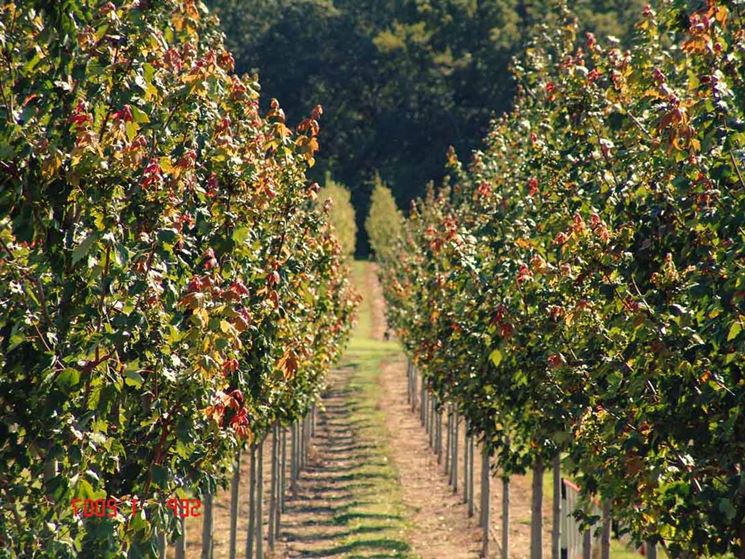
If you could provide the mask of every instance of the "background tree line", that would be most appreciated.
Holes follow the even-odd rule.
[[[400,207],[406,207],[410,200],[422,194],[428,181],[442,179],[446,150],[451,144],[462,157],[479,146],[491,118],[510,109],[517,85],[508,70],[513,56],[522,51],[537,25],[553,23],[552,0],[208,0],[207,4],[220,16],[230,50],[235,54],[237,72],[261,72],[263,104],[273,97],[281,99],[290,123],[297,123],[315,104],[322,103],[325,109],[319,140],[321,147],[314,172],[320,182],[327,172],[350,188],[357,213],[358,255],[365,255],[369,247],[363,225],[376,173],[390,186]],[[630,37],[633,22],[646,0],[580,0],[572,7],[584,26],[601,37],[614,36],[624,44]]]

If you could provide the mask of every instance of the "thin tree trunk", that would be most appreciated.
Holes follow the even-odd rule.
[[[298,428],[299,432],[299,458],[298,460],[299,470],[303,469],[305,465],[305,455],[306,439],[305,435],[306,427],[306,418],[305,416],[300,419]]]
[[[270,492],[269,507],[268,530],[268,545],[271,551],[274,549],[277,517],[277,498],[279,446],[278,433],[278,427],[276,423],[272,430],[271,470],[270,477]]]
[[[582,559],[591,559],[592,553],[592,535],[589,529],[583,534],[582,555]]]
[[[458,413],[456,412],[453,416],[453,458],[452,462],[453,468],[453,493],[458,493]]]
[[[437,459],[437,463],[441,465],[442,459],[442,410],[443,409],[439,408],[436,413],[436,427],[435,442]]]
[[[509,555],[509,536],[510,514],[510,481],[509,477],[505,476],[502,479],[503,490],[502,499],[502,559],[508,559]]]
[[[213,497],[211,493],[206,493],[205,495],[202,531],[202,544],[201,559],[212,559],[213,553]]]
[[[482,558],[488,559],[490,552],[490,502],[491,498],[490,491],[490,459],[487,445],[484,444],[482,450],[481,496],[482,507],[481,512],[482,540]]]
[[[241,450],[238,448],[234,465],[234,470],[231,485],[230,523],[229,554],[229,559],[236,559],[237,541],[237,524],[239,504],[240,471],[241,455]]]
[[[469,454],[467,422],[464,417],[464,429],[463,459],[463,488],[462,503],[467,505],[468,499],[468,487],[469,465],[468,461],[469,457]]]
[[[186,555],[186,526],[184,517],[180,517],[178,520],[180,527],[181,535],[177,538],[176,544],[175,555],[176,559],[185,559]]]
[[[277,473],[277,505],[275,511],[276,515],[275,528],[275,540],[279,538],[281,527],[281,519],[284,508],[284,481],[285,456],[286,440],[284,430],[280,427],[278,427],[280,437],[278,442],[277,453],[278,470]]]
[[[474,512],[474,493],[475,489],[474,476],[475,471],[474,466],[474,437],[473,435],[469,437],[468,456],[469,454],[469,467],[468,490],[468,516],[473,518]]]
[[[430,447],[434,452],[435,446],[435,433],[436,429],[435,422],[436,415],[435,411],[437,400],[433,396],[430,408],[430,420],[429,443]]]
[[[422,377],[421,382],[421,386],[420,409],[420,417],[421,425],[425,427],[426,409],[426,405],[427,395],[426,388],[424,380],[424,377]]]
[[[166,533],[165,528],[160,528],[158,532],[157,538],[158,552],[158,559],[166,559],[167,552],[167,548]]]
[[[610,514],[611,510],[610,501],[603,501],[602,523],[601,546],[601,559],[610,559],[611,522]]]
[[[287,463],[287,430],[284,428],[281,429],[281,462],[279,484],[279,503],[277,529],[279,534],[279,528],[281,513],[285,512],[286,477]]]
[[[263,508],[264,482],[263,469],[263,452],[265,440],[262,440],[258,446],[257,459],[256,492],[257,492],[256,501],[256,559],[263,559]]]
[[[407,404],[411,404],[412,400],[412,390],[411,367],[411,361],[407,356],[407,366],[406,370],[407,380]]]
[[[452,448],[452,405],[449,405],[447,411],[447,426],[445,455],[444,466],[444,473],[449,475],[450,469],[450,463]]]
[[[657,559],[657,547],[655,543],[651,541],[647,541],[645,545],[645,551],[647,559]]]
[[[246,545],[246,559],[253,559],[254,542],[256,530],[256,446],[252,444],[250,453],[249,496],[249,507],[248,525]]]
[[[291,491],[293,495],[296,495],[298,490],[297,483],[297,469],[298,471],[297,458],[298,443],[297,438],[297,422],[293,422],[291,426],[291,443],[290,470]]]
[[[531,559],[542,559],[542,541],[543,523],[542,514],[543,482],[544,464],[542,458],[537,457],[533,468],[532,491],[531,518],[531,534],[530,555]]]
[[[411,409],[413,414],[416,410],[417,402],[417,376],[415,367],[412,365],[412,398]]]
[[[561,461],[560,454],[558,453],[552,458],[553,488],[552,528],[551,543],[551,555],[552,559],[560,559],[561,512],[561,500],[562,496],[561,491]]]

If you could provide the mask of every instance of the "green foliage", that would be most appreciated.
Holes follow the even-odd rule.
[[[318,202],[321,207],[327,208],[330,223],[345,255],[350,257],[354,255],[357,235],[357,228],[354,208],[351,202],[351,193],[345,186],[332,180],[327,172],[325,184],[318,193]]]
[[[281,99],[291,122],[305,114],[319,101],[328,109],[320,137],[323,148],[315,178],[320,181],[326,169],[350,188],[361,234],[370,196],[370,178],[377,170],[391,187],[398,201],[405,204],[422,193],[428,181],[442,179],[444,155],[450,144],[462,155],[479,146],[492,118],[510,109],[516,85],[508,70],[513,56],[520,52],[535,27],[551,20],[553,1],[490,0],[486,1],[436,0],[254,0],[208,0],[218,14],[240,71],[261,71],[263,91]],[[642,0],[581,0],[576,3],[590,29],[612,34],[624,40],[630,35],[631,23],[646,2]],[[358,253],[367,254],[367,241],[363,234],[358,242]]]
[[[400,236],[402,227],[403,217],[397,206],[391,191],[376,174],[370,205],[369,213],[365,221],[365,226],[371,246],[378,261],[383,262],[395,254],[395,246]]]
[[[745,415],[745,338],[742,334],[745,299],[742,283],[743,225],[745,221],[745,95],[743,13],[727,1],[693,6],[684,2],[667,3],[660,13],[645,8],[629,52],[588,34],[578,47],[578,25],[569,13],[538,35],[514,70],[523,90],[510,114],[496,121],[467,168],[451,153],[451,178],[445,187],[419,200],[405,223],[397,254],[384,262],[383,276],[390,320],[440,400],[453,402],[488,444],[504,474],[524,472],[537,457],[568,456],[563,466],[579,481],[587,497],[597,496],[612,503],[614,517],[638,539],[662,541],[672,557],[745,554],[745,473],[742,467]]]
[[[344,344],[355,307],[338,246],[324,215],[316,207],[305,174],[315,160],[319,109],[292,132],[275,100],[264,115],[258,111],[258,84],[253,77],[238,79],[215,22],[199,3],[183,0],[146,3],[69,0],[54,3],[40,1],[6,2],[0,8],[0,45],[4,66],[0,86],[0,413],[0,545],[3,557],[154,557],[157,532],[175,534],[178,526],[165,501],[173,495],[204,494],[223,482],[237,447],[263,436],[274,422],[288,422],[303,414],[321,391],[324,375]],[[81,518],[70,505],[73,498],[121,498],[118,514],[102,518]],[[131,516],[131,499],[138,498],[141,512]]]

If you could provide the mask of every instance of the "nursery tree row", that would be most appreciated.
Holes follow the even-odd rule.
[[[178,530],[168,499],[213,494],[227,480],[237,448],[262,440],[274,424],[286,425],[305,415],[317,397],[325,375],[346,339],[357,298],[349,288],[343,254],[331,231],[327,214],[314,200],[319,186],[306,180],[305,172],[314,164],[321,107],[290,130],[275,99],[263,114],[259,109],[259,85],[253,76],[237,77],[216,20],[196,1],[118,2],[67,0],[59,2],[5,2],[0,9],[0,345],[0,551],[2,557],[155,556],[158,534]],[[85,519],[71,502],[105,498],[108,514]]]
[[[737,3],[710,0],[704,3],[664,2],[658,12],[649,6],[639,13],[631,48],[578,33],[579,23],[564,11],[557,26],[544,27],[515,66],[520,92],[513,111],[494,122],[483,149],[465,166],[450,152],[450,180],[414,204],[392,255],[381,258],[390,319],[439,402],[451,402],[488,446],[502,477],[533,469],[538,476],[547,462],[560,458],[562,471],[580,485],[586,497],[586,524],[598,524],[589,500],[604,501],[618,525],[639,541],[658,543],[674,558],[731,553],[745,557],[745,181],[745,9]]]

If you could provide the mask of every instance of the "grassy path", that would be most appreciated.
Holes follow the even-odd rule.
[[[384,557],[403,558],[414,557],[406,536],[410,528],[396,471],[389,458],[385,419],[379,407],[378,376],[385,362],[400,356],[398,344],[378,340],[381,325],[374,319],[369,297],[363,303],[358,324],[345,357],[324,398],[309,466],[302,474],[297,497],[289,501],[289,508],[284,520],[282,557]],[[372,273],[368,264],[355,262],[355,279],[362,292]]]

